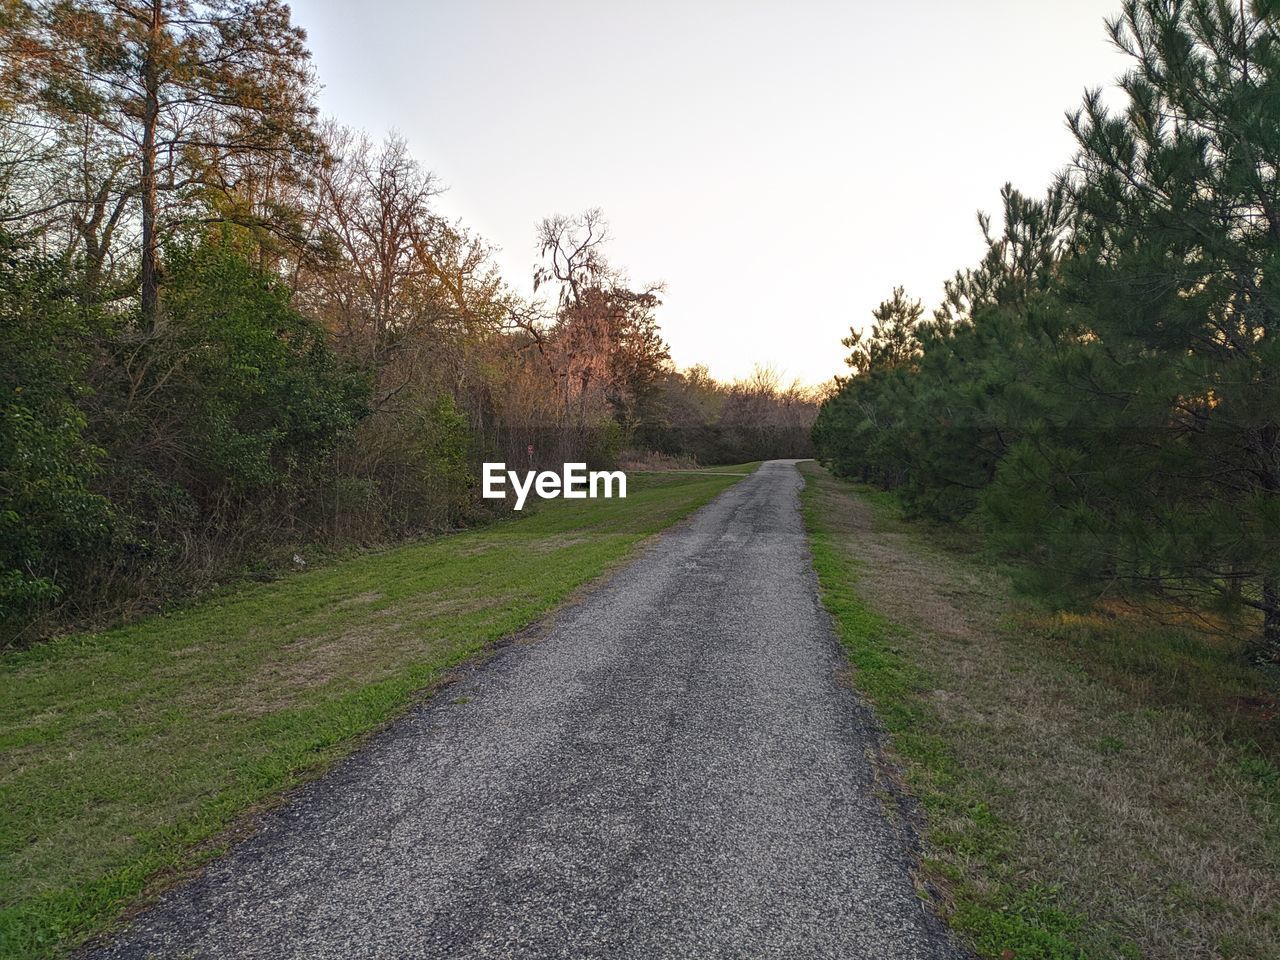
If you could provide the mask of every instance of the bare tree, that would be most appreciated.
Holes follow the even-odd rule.
[[[534,270],[534,290],[555,286],[555,307],[549,323],[535,312],[515,318],[537,346],[559,388],[566,409],[576,407],[581,412],[609,410],[628,431],[635,424],[646,393],[653,387],[659,373],[669,365],[669,351],[657,328],[654,312],[661,303],[662,284],[634,288],[624,274],[611,268],[602,250],[609,237],[607,222],[597,208],[572,217],[560,215],[544,219],[538,226],[539,247],[543,262]]]
[[[297,303],[331,329],[344,352],[373,366],[380,373],[382,403],[388,402],[410,383],[426,384],[437,377],[454,393],[467,388],[465,372],[471,367],[464,357],[499,331],[513,303],[496,272],[489,247],[460,226],[449,222],[434,211],[433,202],[442,189],[437,178],[413,159],[403,138],[393,134],[377,145],[366,136],[332,123],[321,131],[329,160],[316,171],[310,204],[314,244],[331,249],[331,258],[304,265],[295,281]]]

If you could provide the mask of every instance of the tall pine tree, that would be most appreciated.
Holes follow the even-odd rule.
[[[205,200],[210,211],[237,189],[253,167],[267,161],[286,171],[318,153],[320,144],[314,130],[313,81],[303,31],[291,23],[288,5],[278,0],[42,0],[15,4],[8,16],[3,96],[71,124],[89,124],[118,143],[123,154],[134,159],[135,177],[125,177],[114,189],[137,204],[140,301],[144,328],[154,323],[158,301],[160,244],[171,224],[165,198],[184,202],[179,217],[189,216],[191,201]]]
[[[1076,247],[1064,270],[1064,297],[1076,331],[1043,368],[1052,395],[1040,428],[1006,458],[988,500],[998,525],[1049,567],[1197,603],[1214,598],[1262,611],[1267,655],[1280,658],[1280,181],[1280,38],[1275,3],[1255,3],[1251,12],[1219,0],[1131,0],[1110,28],[1113,39],[1134,61],[1122,84],[1128,103],[1112,112],[1094,92],[1071,121],[1080,147],[1074,168]]]

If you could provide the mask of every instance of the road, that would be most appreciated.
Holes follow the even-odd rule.
[[[907,844],[883,814],[868,756],[875,741],[866,713],[841,677],[844,660],[819,601],[797,502],[802,481],[792,462],[774,461],[740,482],[558,617],[541,640],[511,646],[384,731],[362,750],[268,816],[250,838],[136,919],[98,958],[644,958],[948,958],[961,956],[913,890]]]

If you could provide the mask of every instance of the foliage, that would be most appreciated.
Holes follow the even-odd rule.
[[[921,884],[976,953],[991,960],[1223,956],[1270,960],[1280,944],[1280,876],[1273,868],[1280,850],[1275,759],[1280,746],[1274,681],[1243,660],[1244,644],[1212,628],[1203,616],[1152,618],[1152,607],[1114,602],[1072,613],[1016,598],[1005,575],[1014,565],[993,565],[964,532],[941,524],[903,523],[899,498],[839,481],[814,464],[805,464],[802,501],[822,597],[853,664],[852,681],[873,706],[886,734],[883,786],[902,783],[910,792],[905,818],[923,833]],[[904,809],[882,793],[892,815]]]
[[[228,540],[219,548],[235,556],[289,522],[327,475],[334,453],[366,411],[368,378],[340,363],[321,329],[288,306],[288,292],[229,248],[206,243],[169,251],[170,268],[160,322],[144,333],[127,314],[99,320],[67,284],[65,265],[39,262],[11,246],[6,252],[3,295],[5,312],[4,573],[6,622],[11,633],[53,602],[93,603],[98,592],[112,591],[119,601],[175,579],[171,568],[193,562],[190,544],[203,538]]]
[[[90,489],[99,467],[100,451],[87,439],[82,405],[87,398],[88,340],[97,320],[82,306],[75,290],[68,287],[61,264],[45,260],[6,236],[0,236],[0,624],[14,625],[62,597],[68,580],[77,574],[110,537],[112,518],[106,501]]]
[[[267,490],[287,493],[319,469],[365,411],[368,387],[360,373],[345,369],[327,343],[322,328],[290,308],[288,291],[235,253],[211,242],[169,251],[162,328],[129,356],[131,365],[141,361],[148,375],[128,384],[136,396],[145,395],[148,409],[124,408],[132,420],[145,422],[149,430],[167,422],[160,409],[182,410],[182,421],[168,420],[181,437],[147,446],[173,458],[165,467],[165,474],[184,477],[203,503],[226,497],[262,496]]]
[[[806,454],[814,398],[767,375],[730,385],[675,370],[659,324],[662,284],[635,284],[607,258],[608,226],[600,210],[548,218],[538,225],[534,300],[516,296],[497,272],[488,244],[435,209],[441,182],[395,134],[380,140],[317,117],[315,77],[304,33],[281,0],[18,0],[0,5],[0,214],[15,233],[55,257],[40,271],[43,304],[29,298],[12,330],[14,376],[49,388],[32,401],[14,399],[6,423],[8,502],[3,584],[10,641],[155,606],[304,552],[372,544],[472,524],[504,509],[478,498],[479,464],[488,459],[542,468],[567,460],[607,466],[640,447],[706,463]],[[36,332],[40,312],[49,318],[44,348]]]
[[[874,321],[869,336],[862,331],[852,330],[841,344],[851,351],[845,362],[857,375],[914,366],[920,356],[920,346],[915,331],[924,310],[921,301],[908,301],[903,287],[897,287],[893,291],[890,299],[883,302],[871,313]]]
[[[263,182],[290,183],[318,155],[313,84],[303,32],[291,22],[288,6],[276,0],[32,0],[13,6],[4,61],[0,65],[0,91],[31,110],[57,163],[66,163],[68,176],[42,197],[15,198],[38,217],[55,210],[63,214],[41,224],[88,259],[87,280],[97,286],[121,224],[136,213],[139,223],[136,246],[141,321],[148,326],[156,320],[161,269],[159,247],[189,219],[192,202],[203,202],[211,213],[264,230],[283,229],[288,221],[277,198],[263,193],[251,200],[244,193]]]
[[[1038,201],[1005,187],[1003,232],[997,239],[981,217],[989,253],[976,269],[956,275],[931,322],[907,313],[901,290],[883,307],[869,336],[851,333],[853,374],[823,408],[813,434],[822,454],[838,472],[897,488],[914,511],[945,519],[970,518],[988,531],[994,544],[1035,564],[1040,586],[1090,594],[1110,590],[1261,612],[1266,655],[1280,658],[1280,184],[1280,22],[1273,4],[1259,3],[1250,14],[1211,0],[1129,0],[1110,33],[1134,64],[1121,83],[1128,105],[1112,113],[1094,91],[1070,120],[1079,147],[1072,168]],[[876,357],[901,351],[907,329],[920,342],[920,357],[897,367]]]
[[[703,464],[733,463],[749,459],[802,458],[813,455],[809,434],[818,408],[818,393],[797,383],[784,386],[775,370],[758,367],[751,377],[725,384],[712,378],[705,367],[694,367],[684,371],[668,371],[658,381],[646,425],[632,439],[639,445],[668,456],[687,457]]]
[[[403,536],[426,529],[445,529],[476,518],[475,474],[473,465],[477,458],[476,441],[467,418],[449,394],[441,394],[429,401],[410,395],[396,412],[380,412],[360,427],[345,473],[368,479],[383,507],[373,522],[385,524],[388,537]]]

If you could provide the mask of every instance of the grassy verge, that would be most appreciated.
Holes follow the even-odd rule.
[[[1248,666],[1237,643],[1195,626],[1160,623],[1141,611],[1114,607],[1077,615],[1047,610],[1014,598],[1006,579],[974,555],[955,548],[948,533],[901,522],[890,500],[863,492],[809,463],[803,504],[822,592],[852,659],[856,684],[884,721],[890,765],[922,807],[926,871],[952,924],[984,958],[1056,960],[1088,958],[1274,958],[1280,954],[1280,748],[1275,689]]]
[[[118,917],[129,904],[173,875],[217,854],[227,843],[227,831],[246,812],[315,774],[444,678],[448,670],[539,618],[578,588],[628,557],[641,541],[705,504],[755,465],[718,474],[673,472],[632,478],[626,500],[550,501],[518,518],[473,531],[362,556],[270,584],[250,586],[201,605],[118,629],[70,637],[0,657],[0,957],[36,957],[62,954]]]

